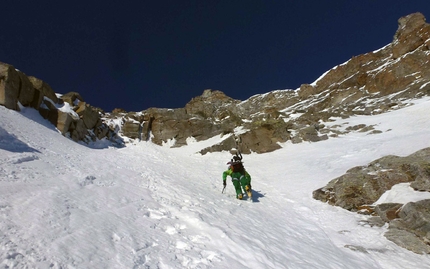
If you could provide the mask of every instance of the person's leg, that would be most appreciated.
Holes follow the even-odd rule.
[[[241,187],[241,185],[240,180],[232,180],[232,182],[235,188],[236,194],[236,198],[241,199],[243,198]]]
[[[245,176],[242,176],[240,180],[241,185],[245,193],[246,192],[248,196],[249,197],[251,198],[252,194],[250,182],[250,178]]]

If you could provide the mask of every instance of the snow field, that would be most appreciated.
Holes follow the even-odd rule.
[[[168,148],[142,142],[120,149],[111,148],[93,149],[64,138],[34,111],[29,108],[20,113],[0,107],[0,268],[277,268],[430,268],[430,258],[426,255],[418,255],[401,248],[382,237],[387,227],[378,228],[367,225],[365,217],[312,199],[312,191],[321,187],[350,168],[389,154],[404,156],[430,145],[429,134],[430,119],[428,115],[430,104],[429,99],[420,99],[415,105],[381,115],[340,120],[329,124],[347,126],[364,123],[384,132],[380,134],[352,133],[316,143],[284,144],[283,149],[267,154],[244,155],[245,166],[252,177],[253,201],[235,199],[233,185],[228,181],[226,191],[223,195],[221,173],[227,168],[226,163],[231,157],[227,152],[202,155],[194,153],[207,146],[208,141],[194,142],[183,148]],[[405,199],[405,188],[396,185],[392,193],[386,193],[383,201],[394,201],[398,198]],[[407,194],[410,200],[418,197],[412,193]]]

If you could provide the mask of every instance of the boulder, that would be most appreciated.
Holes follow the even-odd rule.
[[[270,125],[264,125],[262,126],[247,132],[241,135],[241,145],[240,147],[243,153],[247,154],[252,152],[261,153],[265,153],[273,151],[282,147],[276,142],[279,142],[277,138],[274,135],[274,129],[272,129]]]
[[[114,131],[110,130],[108,126],[105,124],[100,121],[102,120],[99,120],[97,125],[96,126],[95,130],[94,128],[94,133],[95,137],[94,140],[98,139],[100,140],[107,137],[109,133],[114,133]]]
[[[318,129],[315,125],[309,125],[299,130],[299,133],[302,140],[312,142],[317,142],[323,140],[327,140],[329,136],[325,135],[321,135],[320,137]]]

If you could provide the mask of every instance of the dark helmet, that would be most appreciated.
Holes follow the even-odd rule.
[[[233,156],[233,157],[232,161],[237,162],[241,162],[241,158],[238,156]]]
[[[242,157],[241,155],[239,156],[236,152],[236,156],[233,156],[233,157],[230,162],[226,163],[229,165],[233,165],[237,164],[242,163]]]

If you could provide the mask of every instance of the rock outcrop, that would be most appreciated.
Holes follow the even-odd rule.
[[[18,102],[25,106],[29,106],[38,107],[41,101],[39,98],[35,98],[35,90],[26,75],[21,72],[17,70],[12,66],[8,64],[0,63],[0,104],[10,109],[19,110]]]
[[[430,214],[429,208],[430,200],[425,200],[414,203],[400,204],[375,204],[381,196],[395,185],[401,183],[410,183],[410,186],[417,191],[430,191],[430,148],[426,148],[405,157],[387,156],[376,160],[365,166],[356,167],[348,170],[346,174],[329,182],[326,186],[313,192],[313,197],[317,199],[335,206],[339,206],[348,210],[357,212],[377,215],[384,222],[389,223],[389,230],[386,235],[387,238],[400,245],[412,251],[419,253],[430,253]]]
[[[370,205],[374,203],[388,190],[393,186],[400,183],[411,183],[411,187],[418,191],[428,191],[430,187],[430,148],[426,148],[408,156],[402,157],[390,155],[376,160],[365,166],[354,167],[348,170],[344,175],[332,180],[324,187],[314,191],[313,197],[318,200],[353,211],[358,211],[363,205]]]
[[[41,115],[52,123],[63,135],[68,136],[75,141],[83,141],[88,142],[106,138],[110,140],[115,144],[122,144],[120,137],[103,122],[101,116],[103,111],[90,105],[85,103],[83,99],[79,94],[74,92],[63,95],[59,98],[49,85],[45,82],[37,78],[30,76],[29,77],[20,71],[16,70],[11,64],[0,63],[0,104],[10,109],[19,111],[23,107],[31,107],[38,110]]]

